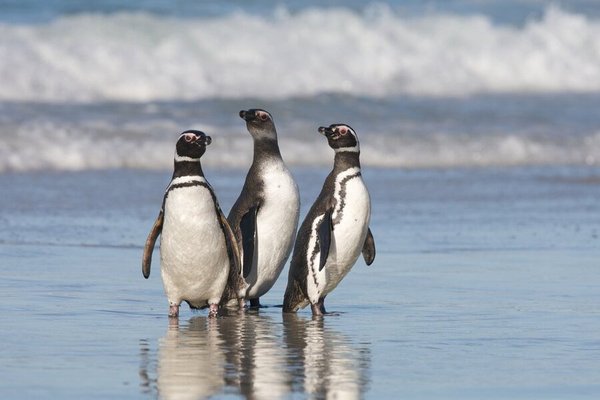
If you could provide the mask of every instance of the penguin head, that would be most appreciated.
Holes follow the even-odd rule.
[[[321,127],[317,130],[327,138],[329,146],[337,152],[345,151],[348,152],[359,152],[359,143],[357,134],[351,127],[345,124],[333,124],[328,127]]]
[[[275,140],[277,139],[277,135],[273,119],[270,113],[262,109],[251,109],[247,110],[241,110],[239,113],[240,117],[246,121],[247,128],[254,139],[270,139]]]
[[[199,160],[201,156],[205,153],[206,148],[212,141],[211,137],[200,131],[194,130],[187,130],[181,134],[176,144],[176,153],[175,155],[176,161],[194,161]]]

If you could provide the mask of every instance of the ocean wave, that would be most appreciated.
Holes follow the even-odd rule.
[[[376,132],[361,134],[361,164],[372,167],[435,168],[508,166],[553,165],[600,165],[600,131],[591,134],[550,138],[541,138],[530,135],[505,134],[477,135],[446,133],[419,135],[398,133],[393,135]],[[171,170],[173,163],[174,142],[178,135],[151,135],[150,131],[164,131],[177,132],[181,129],[173,123],[147,129],[143,126],[134,129],[122,128],[118,135],[113,134],[115,127],[104,127],[84,128],[49,122],[39,123],[32,122],[14,128],[12,135],[0,141],[0,173],[38,171],[42,170],[75,171],[113,169],[122,168],[128,169]],[[252,161],[252,141],[249,135],[241,129],[230,130],[216,127],[204,127],[203,130],[211,135],[213,141],[203,158],[203,164],[208,168],[248,168]],[[285,135],[280,134],[280,144],[282,155],[289,166],[331,166],[333,158],[333,152],[322,137],[314,131],[308,138],[306,130],[294,131],[288,128]]]
[[[268,16],[240,12],[208,18],[180,19],[141,13],[99,14],[65,16],[44,24],[28,25],[0,24],[0,75],[2,79],[1,101],[71,102],[185,100],[213,98],[285,98],[310,96],[322,93],[351,93],[356,96],[381,97],[402,95],[461,96],[477,93],[550,92],[600,92],[600,20],[568,12],[553,6],[548,7],[542,17],[518,26],[498,25],[485,16],[440,15],[407,16],[384,6],[371,6],[360,12],[341,8],[325,9],[310,8],[292,14],[282,9]]]

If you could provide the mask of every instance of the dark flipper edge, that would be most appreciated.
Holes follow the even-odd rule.
[[[230,268],[238,271],[241,266],[241,259],[240,252],[237,241],[233,232],[226,218],[220,209],[218,209],[219,219],[224,231],[227,245],[230,250],[230,258],[231,256],[230,264]]]
[[[161,210],[147,238],[144,248],[142,262],[142,271],[144,278],[148,279],[150,275],[152,255],[156,241],[162,230],[164,214]]]
[[[363,247],[362,252],[365,261],[367,265],[371,265],[375,258],[376,253],[375,244],[374,238],[369,227],[367,234]]]
[[[332,210],[327,210],[321,222],[317,228],[317,233],[319,242],[320,252],[320,258],[319,271],[321,271],[325,265],[328,257],[331,241],[331,235],[333,227],[332,222]]]
[[[255,251],[257,246],[256,239],[256,225],[258,206],[252,206],[242,218],[240,222],[240,228],[242,236],[243,260],[243,277],[246,278],[249,274],[255,261]]]

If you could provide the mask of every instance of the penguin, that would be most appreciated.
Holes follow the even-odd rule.
[[[350,270],[362,252],[366,265],[371,265],[375,257],[375,242],[369,226],[371,206],[369,193],[361,175],[359,139],[355,131],[347,124],[333,124],[328,127],[321,127],[317,130],[326,137],[329,145],[335,152],[333,169],[326,179],[318,197],[305,218],[299,230],[290,265],[287,288],[284,297],[283,312],[294,312],[310,304],[313,316],[319,316],[325,313],[324,301],[326,296],[333,291]]]
[[[270,290],[279,276],[292,250],[299,219],[300,199],[297,184],[283,160],[279,148],[276,129],[273,118],[269,112],[261,109],[240,110],[239,116],[246,121],[246,125],[254,143],[253,162],[247,174],[243,188],[227,217],[238,243],[241,259],[241,269],[231,270],[227,287],[222,302],[231,304],[232,300],[237,299],[240,310],[245,307],[246,300],[250,301],[250,307],[260,307],[260,297]]]
[[[187,130],[181,134],[176,144],[173,176],[165,192],[161,209],[148,237],[144,249],[142,261],[142,270],[144,278],[148,279],[150,272],[152,253],[157,237],[161,234],[160,247],[161,274],[164,288],[169,304],[169,317],[178,317],[180,304],[185,301],[194,309],[209,307],[209,316],[213,317],[217,315],[219,303],[225,287],[230,269],[239,267],[239,254],[233,233],[219,205],[213,189],[204,177],[200,160],[212,139],[201,131]]]

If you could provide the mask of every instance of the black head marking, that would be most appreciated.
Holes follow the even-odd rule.
[[[317,130],[327,138],[329,146],[337,152],[340,151],[359,152],[359,141],[356,133],[348,124],[332,124],[328,127],[321,127]]]
[[[206,135],[205,133],[197,130],[189,130],[182,132],[176,144],[176,152],[175,156],[176,160],[189,161],[199,160],[201,156],[205,153],[207,147],[212,141],[211,137]]]
[[[239,113],[240,117],[247,122],[255,124],[260,124],[273,123],[273,119],[270,113],[265,110],[261,109],[251,109],[247,110],[241,110]]]
[[[277,139],[277,135],[273,118],[271,114],[265,110],[261,109],[250,109],[248,110],[241,110],[239,113],[240,117],[246,121],[247,129],[255,139]]]

